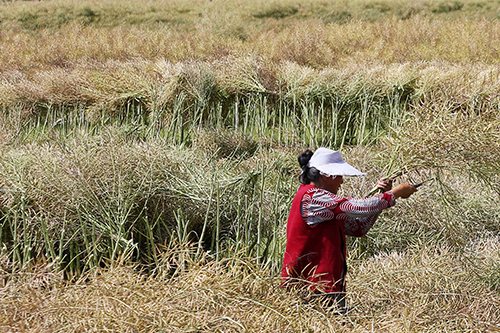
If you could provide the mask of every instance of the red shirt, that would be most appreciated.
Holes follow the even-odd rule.
[[[287,241],[282,270],[282,276],[287,284],[295,282],[308,283],[311,289],[326,292],[344,292],[344,278],[347,270],[346,259],[345,235],[361,237],[365,235],[374,223],[382,210],[396,204],[392,192],[387,192],[363,199],[343,198],[325,190],[320,189],[310,185],[301,185],[293,200],[287,226]]]

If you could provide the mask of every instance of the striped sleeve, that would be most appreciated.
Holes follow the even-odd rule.
[[[350,198],[341,204],[336,212],[336,218],[339,219],[344,220],[345,233],[350,236],[361,237],[365,235],[372,227],[383,209],[384,209],[394,206],[396,201],[394,196],[391,191],[379,194],[372,197],[361,199],[354,199]]]
[[[313,188],[306,192],[302,199],[301,214],[304,219],[309,226],[314,226],[325,221],[336,219],[344,220],[345,232],[347,235],[360,237],[365,235],[375,222],[382,210],[390,207],[395,204],[395,198],[391,191],[375,195],[372,197],[360,199],[346,198],[340,197],[328,191],[316,188]]]
[[[328,191],[317,188],[312,188],[303,195],[301,206],[301,214],[305,221],[310,226],[314,226],[322,222],[335,219],[334,211],[345,198],[340,197]]]

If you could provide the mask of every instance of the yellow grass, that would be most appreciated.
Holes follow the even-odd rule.
[[[293,293],[282,290],[279,286],[279,278],[256,265],[249,259],[240,256],[228,258],[220,262],[206,261],[200,258],[191,261],[184,250],[173,251],[157,269],[157,275],[143,275],[132,265],[113,265],[107,269],[100,269],[71,284],[63,281],[59,275],[42,266],[29,270],[9,274],[9,279],[0,290],[1,329],[5,332],[96,332],[100,331],[141,332],[362,332],[370,331],[381,332],[474,332],[497,331],[499,327],[498,262],[500,253],[498,239],[489,239],[480,244],[471,244],[462,255],[458,255],[441,246],[398,253],[381,254],[362,262],[352,262],[348,283],[348,315],[335,315],[314,303],[304,303]],[[168,274],[169,268],[177,268],[174,274]],[[4,279],[8,275],[1,270]]]

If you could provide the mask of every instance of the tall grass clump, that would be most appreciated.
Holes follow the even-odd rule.
[[[290,176],[282,170],[279,158],[270,165],[254,160],[253,154],[243,137],[228,138],[229,142],[221,142],[220,134],[208,134],[203,142],[196,143],[203,153],[187,148],[177,148],[158,142],[140,142],[118,129],[93,137],[81,137],[64,141],[64,146],[56,144],[29,145],[19,149],[9,149],[4,152],[1,162],[2,206],[1,239],[13,260],[24,265],[43,257],[50,261],[55,261],[70,271],[80,272],[102,264],[105,259],[129,258],[146,263],[154,262],[161,247],[189,241],[199,244],[200,249],[213,251],[217,257],[227,244],[256,254],[264,260],[275,260],[282,250],[279,225],[287,213],[286,199],[290,196]]]

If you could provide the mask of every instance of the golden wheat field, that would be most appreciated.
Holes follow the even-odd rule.
[[[500,332],[500,2],[484,0],[364,0],[342,1],[310,0],[46,0],[0,2],[0,332]],[[280,272],[286,241],[286,222],[300,172],[297,157],[304,149],[323,147],[340,150],[346,161],[367,173],[366,177],[345,179],[340,196],[364,197],[381,177],[400,173],[396,182],[425,183],[414,196],[383,212],[366,237],[348,240],[347,315],[337,315],[315,302],[304,302],[300,294],[280,288]]]

